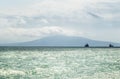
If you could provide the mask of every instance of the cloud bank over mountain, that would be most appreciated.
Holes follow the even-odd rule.
[[[44,36],[48,36],[56,34],[62,34],[76,36],[81,36],[93,39],[107,41],[120,42],[120,37],[118,37],[118,34],[120,34],[120,26],[119,28],[120,22],[120,1],[118,0],[71,0],[24,0],[19,0],[21,1],[15,0],[10,0],[12,1],[6,0],[0,0],[0,43],[27,41],[44,37]]]

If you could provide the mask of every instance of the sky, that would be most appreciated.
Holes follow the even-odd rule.
[[[0,43],[6,43],[21,42],[44,38],[44,37],[54,35],[60,35],[75,36],[84,37],[96,40],[107,41],[116,42],[120,43],[120,35],[119,37],[120,31],[120,0],[0,0]]]

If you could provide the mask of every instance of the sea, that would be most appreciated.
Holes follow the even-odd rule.
[[[120,79],[120,48],[86,48],[60,47],[0,47],[0,79]]]

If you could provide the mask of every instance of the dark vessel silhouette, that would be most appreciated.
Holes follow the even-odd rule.
[[[115,47],[111,44],[109,44],[109,47]]]
[[[83,47],[89,47],[89,44],[87,44]]]

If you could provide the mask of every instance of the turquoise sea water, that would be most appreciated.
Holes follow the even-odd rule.
[[[30,47],[1,47],[0,50],[0,79],[120,79],[120,49],[118,48],[48,48]]]

